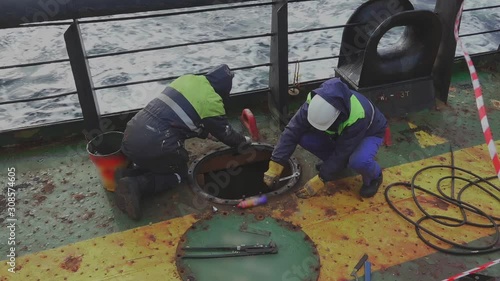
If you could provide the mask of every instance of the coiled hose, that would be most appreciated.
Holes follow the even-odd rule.
[[[497,244],[500,238],[500,232],[498,224],[500,220],[498,216],[491,215],[473,205],[461,200],[463,192],[472,186],[480,189],[500,203],[500,199],[496,192],[500,193],[499,187],[490,182],[498,177],[495,176],[484,178],[468,170],[454,166],[454,157],[452,148],[450,146],[451,160],[451,165],[434,165],[423,168],[416,172],[410,182],[398,182],[388,185],[385,191],[385,198],[391,208],[407,221],[414,225],[418,237],[427,245],[439,251],[450,254],[459,255],[472,255],[490,253],[495,252],[500,250],[500,248]],[[495,232],[493,236],[492,241],[485,246],[473,246],[456,243],[442,237],[438,234],[420,225],[427,220],[431,220],[439,224],[449,227],[458,227],[466,225],[482,228],[493,228]],[[398,209],[391,200],[389,196],[390,190],[397,187],[403,187],[411,190],[413,200],[424,216],[416,221],[412,220]],[[415,190],[424,192],[460,209],[461,219],[442,215],[432,215],[427,212],[419,202]],[[451,175],[440,178],[437,182],[437,189],[440,194],[437,194],[415,184],[416,178],[425,172],[434,169],[444,169],[451,169]],[[487,219],[490,223],[478,223],[470,221],[467,215],[466,210]],[[438,240],[454,247],[448,248],[444,248],[437,245],[425,237],[423,233],[431,236]],[[451,184],[450,195],[446,195],[441,186],[444,180],[451,180]],[[466,183],[458,192],[455,199],[455,180],[460,180]],[[460,171],[465,174],[471,176],[470,179],[460,176],[455,175],[455,171]],[[486,185],[492,188],[493,192],[481,185]]]

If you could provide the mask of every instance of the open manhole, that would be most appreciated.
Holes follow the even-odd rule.
[[[268,168],[268,164],[274,147],[268,144],[254,143],[251,147],[240,153],[235,148],[223,148],[205,154],[194,161],[189,169],[189,175],[192,187],[196,193],[215,203],[232,205],[236,205],[243,199],[255,196],[264,195],[269,197],[281,194],[290,190],[298,182],[300,175],[300,167],[295,158],[290,158],[281,176],[283,180],[277,183],[275,187],[271,189],[266,186],[263,181],[263,175]]]
[[[180,239],[176,254],[176,265],[181,279],[185,281],[246,281],[257,280],[268,281],[281,280],[314,281],[318,280],[320,272],[320,257],[314,243],[301,228],[288,222],[270,217],[245,213],[230,213],[225,215],[219,214],[200,220],[191,226]]]

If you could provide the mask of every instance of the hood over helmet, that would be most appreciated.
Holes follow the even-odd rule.
[[[224,101],[228,98],[232,88],[232,80],[234,76],[233,72],[230,69],[226,64],[222,64],[218,66],[211,69],[205,76],[217,94],[219,94]]]
[[[350,112],[350,99],[352,95],[351,91],[346,84],[342,82],[339,78],[333,78],[321,84],[319,88],[313,90],[311,94],[314,100],[315,95],[321,96],[323,103],[325,101],[339,111],[339,112],[333,115],[338,115],[338,116],[332,126],[335,127],[342,122],[346,121],[348,119]],[[313,111],[311,114],[315,114]]]

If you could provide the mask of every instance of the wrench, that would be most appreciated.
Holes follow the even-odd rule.
[[[354,279],[357,281],[358,281],[358,278],[357,273],[359,270],[367,260],[369,255],[365,254],[363,256],[355,266],[354,269],[350,275],[356,278]]]
[[[291,179],[295,177],[298,177],[299,175],[299,173],[297,172],[289,176],[285,177],[279,179],[278,182],[280,182]]]

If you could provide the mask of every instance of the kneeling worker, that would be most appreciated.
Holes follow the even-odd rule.
[[[307,100],[296,113],[287,125],[278,142],[272,154],[268,170],[264,175],[264,182],[271,187],[279,178],[283,170],[283,166],[291,156],[298,144],[322,160],[322,164],[317,165],[319,174],[308,181],[296,194],[301,198],[307,198],[314,195],[324,187],[324,183],[332,180],[335,174],[348,166],[362,175],[363,184],[360,190],[360,195],[365,198],[375,196],[382,182],[382,170],[374,159],[382,142],[387,125],[387,121],[383,114],[364,96],[352,90],[336,77],[325,82],[317,89],[308,94]]]
[[[164,191],[180,184],[187,176],[188,153],[184,147],[184,140],[195,137],[204,138],[212,136],[229,146],[234,147],[251,143],[250,138],[240,134],[231,127],[226,118],[223,100],[228,99],[232,86],[233,74],[227,65],[221,65],[209,71],[206,75],[184,75],[175,80],[159,95],[151,101],[128,122],[122,144],[122,152],[134,163],[131,167],[117,173],[117,185],[115,196],[117,206],[132,219],[139,219],[141,215],[140,202],[142,195],[156,193]]]

